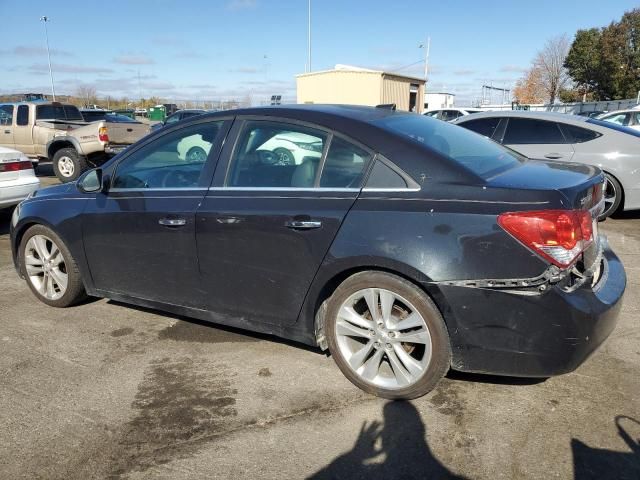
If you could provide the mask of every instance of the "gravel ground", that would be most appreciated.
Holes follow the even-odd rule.
[[[626,265],[629,283],[619,324],[607,342],[577,372],[543,381],[530,381],[474,375],[450,374],[433,393],[412,402],[389,402],[362,394],[343,377],[331,359],[314,349],[268,337],[215,326],[105,300],[95,300],[70,309],[52,309],[37,301],[13,270],[8,249],[8,213],[0,215],[0,478],[86,479],[91,478],[292,478],[435,478],[460,477],[472,479],[521,478],[640,479],[640,295],[640,213],[600,224]],[[47,165],[38,168],[45,184],[56,183]]]

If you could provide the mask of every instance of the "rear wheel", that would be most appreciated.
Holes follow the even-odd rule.
[[[19,250],[21,271],[29,287],[39,300],[51,306],[58,307],[66,307],[74,304],[84,299],[86,295],[78,268],[68,249],[61,239],[50,229],[41,225],[37,225],[28,229],[22,239]]]
[[[410,399],[419,397],[431,391],[449,368],[451,355],[449,338],[442,316],[430,298],[420,289],[408,281],[397,276],[381,272],[361,272],[347,279],[339,286],[329,300],[327,305],[325,331],[330,351],[337,365],[349,380],[364,391],[384,398],[395,399]]]
[[[618,210],[622,202],[623,192],[621,185],[612,175],[605,173],[604,198],[605,207],[603,213],[600,215],[599,220],[603,220],[612,215]]]
[[[63,148],[56,152],[53,157],[52,162],[55,175],[64,183],[75,181],[87,168],[86,158],[78,153],[74,148]]]
[[[191,147],[188,151],[186,155],[186,160],[190,162],[198,162],[202,163],[206,162],[207,158],[207,154],[205,150],[201,147],[195,146],[196,147]]]
[[[296,164],[294,155],[291,151],[282,147],[274,149],[273,153],[277,156],[278,160],[278,165],[294,165]]]

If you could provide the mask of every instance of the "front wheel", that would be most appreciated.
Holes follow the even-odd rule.
[[[361,272],[347,279],[339,286],[329,300],[327,305],[325,329],[329,349],[337,365],[349,380],[364,391],[387,399],[412,399],[430,392],[449,369],[451,356],[449,336],[440,312],[430,298],[414,284],[397,276],[381,272]]]
[[[64,148],[59,150],[53,155],[52,162],[55,175],[64,183],[75,181],[87,168],[86,158],[78,153],[74,148]]]
[[[51,306],[58,307],[67,307],[79,302],[86,297],[84,286],[76,264],[64,242],[50,229],[41,225],[36,225],[26,231],[19,246],[20,264],[21,272],[31,290],[38,299]]]

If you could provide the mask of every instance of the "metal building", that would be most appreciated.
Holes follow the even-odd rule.
[[[398,110],[422,112],[425,87],[425,80],[395,73],[367,69],[343,65],[336,65],[335,69],[301,74],[296,76],[297,88],[297,103],[327,103],[375,106],[381,104],[395,104]]]

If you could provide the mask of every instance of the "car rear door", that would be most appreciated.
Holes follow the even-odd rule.
[[[198,271],[195,238],[195,213],[209,186],[223,139],[231,124],[230,120],[206,120],[178,128],[174,128],[127,153],[117,164],[105,171],[105,178],[111,176],[110,187],[106,193],[97,193],[94,201],[89,201],[83,216],[83,238],[86,255],[95,287],[102,291],[182,306],[201,307],[202,301],[198,281]],[[196,138],[211,145],[206,161],[191,162],[179,154],[178,144]]]
[[[565,138],[557,122],[529,118],[509,117],[501,143],[517,151],[530,158],[546,160],[555,160],[570,161],[574,154],[574,150],[569,140]]]
[[[371,152],[363,146],[316,126],[285,120],[271,120],[255,117],[234,124],[235,142],[227,142],[222,155],[227,164],[221,163],[216,172],[213,186],[206,195],[196,215],[196,231],[201,287],[205,293],[207,309],[216,312],[241,325],[254,322],[282,325],[292,324],[296,321],[308,289],[345,216],[358,196],[365,171],[372,157]],[[280,149],[286,147],[276,139],[284,137],[289,139],[297,137],[304,140],[295,145],[307,155],[282,155]]]

